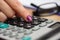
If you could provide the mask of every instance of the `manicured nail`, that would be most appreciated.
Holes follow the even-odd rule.
[[[32,17],[31,16],[27,16],[27,21],[30,22],[32,21]]]

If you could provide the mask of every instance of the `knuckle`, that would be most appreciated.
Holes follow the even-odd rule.
[[[10,13],[12,14],[8,15],[9,18],[12,18],[14,15],[14,13]]]
[[[2,21],[2,22],[6,20],[7,18],[1,11],[0,14],[0,21]]]

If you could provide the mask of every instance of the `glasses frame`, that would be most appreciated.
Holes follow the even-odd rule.
[[[38,6],[32,3],[31,4],[31,5],[36,8],[36,9],[37,10],[32,13],[37,16],[43,15],[41,16],[47,16],[55,14],[59,12],[60,11],[59,7],[60,8],[60,6],[58,6],[58,4],[54,2],[52,2],[48,3],[42,4]],[[53,8],[48,9],[44,9],[39,6],[46,5],[47,4],[55,4],[57,6]],[[48,13],[50,14],[44,14],[42,15],[41,13],[48,10],[54,10],[52,9],[56,8],[57,12],[55,13],[50,13],[52,14]]]

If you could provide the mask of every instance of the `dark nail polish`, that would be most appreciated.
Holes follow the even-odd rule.
[[[32,21],[32,17],[31,16],[27,16],[27,21],[30,22]]]

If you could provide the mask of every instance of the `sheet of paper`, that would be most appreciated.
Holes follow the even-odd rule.
[[[19,2],[21,2],[24,6],[32,8],[35,8],[30,5],[32,3],[38,6],[39,5],[47,3],[54,2],[58,3],[60,6],[60,0],[19,0]]]

